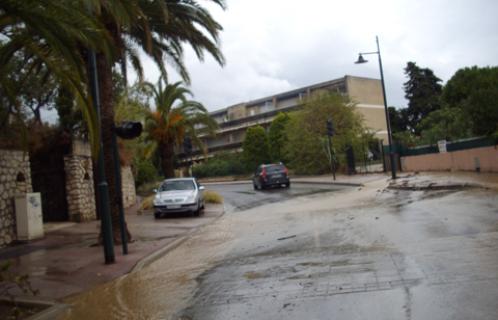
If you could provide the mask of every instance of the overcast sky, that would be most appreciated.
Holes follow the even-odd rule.
[[[498,0],[420,0],[416,1],[392,0],[309,0],[305,1],[289,0],[227,0],[227,10],[223,11],[215,7],[208,6],[214,17],[222,24],[221,47],[226,59],[226,65],[222,68],[209,58],[201,64],[188,49],[185,60],[192,79],[191,88],[196,100],[202,102],[210,111],[304,86],[349,75],[380,78],[376,55],[364,56],[371,62],[357,66],[354,62],[359,51],[376,51],[375,36],[379,36],[386,83],[388,105],[406,107],[402,86],[406,80],[403,71],[407,61],[414,61],[421,67],[431,68],[445,83],[459,68],[467,66],[496,66],[498,58]],[[145,65],[145,76],[152,81],[157,81],[158,70],[148,61]]]

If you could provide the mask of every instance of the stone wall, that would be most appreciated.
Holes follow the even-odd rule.
[[[14,198],[17,193],[27,193],[32,192],[31,175],[29,159],[29,155],[22,151],[0,150],[0,248],[7,245],[16,239],[15,210]]]
[[[128,208],[136,203],[136,195],[135,184],[133,174],[130,166],[124,166],[126,167],[121,167],[122,189],[123,200],[123,204],[124,208]]]
[[[88,144],[78,141],[73,141],[72,154],[64,157],[66,181],[66,192],[68,207],[68,215],[70,221],[79,222],[96,220],[96,209],[93,176],[92,160],[90,148]]]

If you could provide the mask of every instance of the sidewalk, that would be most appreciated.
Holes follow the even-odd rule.
[[[104,264],[104,254],[102,246],[97,245],[100,225],[99,221],[93,221],[85,223],[50,223],[45,225],[45,238],[0,249],[0,261],[10,260],[12,265],[10,270],[19,274],[28,274],[33,288],[40,290],[38,298],[43,299],[60,300],[71,295],[79,293],[98,285],[112,280],[146,265],[174,246],[178,245],[187,235],[200,227],[213,221],[224,213],[223,205],[206,204],[205,213],[200,217],[182,216],[156,220],[150,212],[141,214],[137,214],[136,206],[126,210],[126,219],[129,230],[133,238],[133,242],[128,244],[128,255],[122,255],[122,245],[114,245],[116,263],[108,265]]]

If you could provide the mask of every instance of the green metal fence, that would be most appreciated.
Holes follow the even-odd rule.
[[[495,139],[488,137],[473,137],[475,138],[463,139],[451,142],[447,141],[446,148],[448,152],[477,148],[493,146],[497,145],[498,143]],[[400,156],[411,156],[427,154],[436,153],[440,152],[437,145],[427,145],[409,148],[401,145],[394,145],[394,152]],[[384,146],[384,152],[388,155],[389,151],[388,146]]]

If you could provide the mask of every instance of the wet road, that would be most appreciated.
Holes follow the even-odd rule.
[[[498,222],[498,201],[494,193],[478,191],[447,192],[388,192],[381,194],[372,203],[338,211],[331,209],[304,213],[305,219],[289,215],[281,226],[287,233],[275,232],[274,227],[258,225],[258,236],[250,238],[252,243],[242,242],[221,262],[197,278],[199,285],[191,306],[183,311],[187,319],[463,319],[498,319]]]
[[[205,228],[182,245],[148,267],[74,299],[75,306],[68,315],[68,319],[218,319],[498,319],[498,198],[493,190],[412,191],[383,190],[383,182],[366,187],[295,197],[287,201],[252,208],[240,214],[228,214],[216,223]]]
[[[293,182],[290,188],[276,188],[261,190],[254,190],[252,184],[248,183],[234,184],[216,184],[206,185],[206,189],[215,191],[222,195],[224,199],[225,209],[227,213],[239,212],[267,204],[280,202],[302,196],[307,196],[327,192],[343,190],[350,187],[328,184],[317,184]]]

